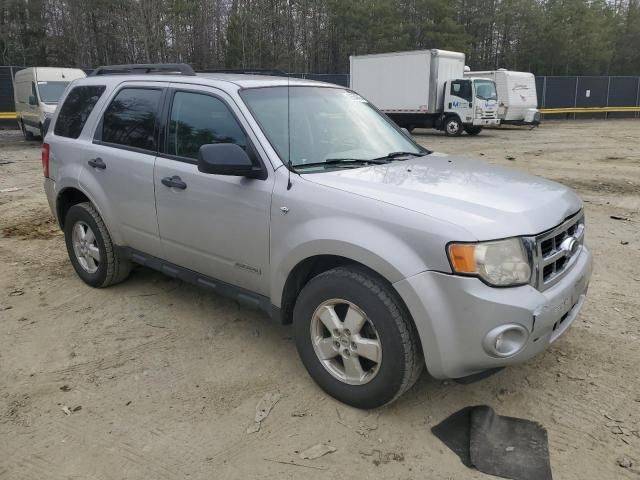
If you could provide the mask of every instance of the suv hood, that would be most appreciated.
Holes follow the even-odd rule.
[[[490,165],[483,162],[462,157],[436,153],[426,156],[382,165],[303,175],[306,180],[407,209],[454,224],[469,231],[474,238],[457,240],[488,240],[514,236],[538,234],[557,225],[582,207],[582,202],[574,191],[560,184],[510,169]]]

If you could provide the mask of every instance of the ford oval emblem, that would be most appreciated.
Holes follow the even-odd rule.
[[[578,241],[575,237],[571,236],[562,241],[560,245],[560,250],[565,252],[566,257],[570,257],[576,254],[580,246]]]

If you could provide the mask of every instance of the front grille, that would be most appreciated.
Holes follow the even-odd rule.
[[[544,290],[555,284],[568,272],[582,248],[584,241],[584,216],[582,210],[556,227],[535,237],[536,259],[536,275],[535,282],[538,290]],[[575,241],[572,253],[569,249]]]

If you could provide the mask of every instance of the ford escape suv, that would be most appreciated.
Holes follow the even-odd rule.
[[[135,262],[258,307],[282,323],[292,323],[298,352],[308,372],[321,388],[342,402],[361,408],[373,408],[393,401],[412,386],[425,366],[434,378],[476,378],[489,371],[529,359],[558,339],[575,319],[584,302],[593,260],[584,242],[585,226],[582,201],[566,186],[515,171],[425,150],[357,93],[334,85],[286,78],[222,73],[196,74],[186,64],[100,67],[88,78],[74,81],[67,89],[46,135],[42,153],[46,195],[64,233],[70,261],[80,278],[92,287],[105,287],[125,280]]]

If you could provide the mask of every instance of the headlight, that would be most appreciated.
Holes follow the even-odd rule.
[[[531,267],[526,249],[522,240],[518,238],[512,238],[504,240],[475,243],[454,243],[448,245],[448,255],[453,271],[459,274],[476,276],[492,286],[510,286],[521,285],[529,283],[531,276]]]

